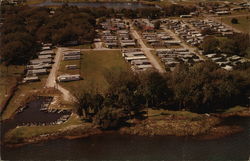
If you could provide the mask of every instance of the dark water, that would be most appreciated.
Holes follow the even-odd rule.
[[[236,134],[216,140],[209,140],[203,141],[185,137],[172,137],[168,136],[162,137],[157,136],[155,137],[149,137],[133,136],[114,134],[99,135],[86,138],[71,140],[66,140],[62,139],[49,141],[37,144],[32,144],[17,148],[10,148],[2,147],[2,159],[15,160],[44,160],[48,159],[53,160],[57,159],[58,160],[134,160],[138,161],[145,160],[167,160],[171,161],[178,160],[223,161],[248,160],[250,153],[250,118],[237,119],[233,118],[233,120],[227,120],[232,123],[234,122],[245,128],[244,132]]]
[[[21,112],[16,114],[13,119],[7,120],[6,120],[2,123],[1,124],[1,134],[3,137],[3,134],[7,132],[9,130],[14,128],[19,125],[19,126],[24,125],[31,124],[40,124],[40,125],[44,123],[46,124],[50,123],[55,122],[61,117],[66,114],[70,114],[70,112],[66,111],[64,111],[60,113],[56,113],[41,111],[40,109],[42,104],[51,101],[51,98],[45,97],[41,97],[28,103],[26,108]]]
[[[143,4],[141,3],[133,3],[115,2],[68,2],[67,4],[72,6],[85,7],[102,7],[118,9],[125,8],[129,9],[146,8],[151,7],[155,7],[155,6]],[[38,7],[45,6],[60,6],[64,3],[60,2],[53,2],[50,0],[48,0],[44,2],[43,3],[31,5],[32,6],[40,6]]]

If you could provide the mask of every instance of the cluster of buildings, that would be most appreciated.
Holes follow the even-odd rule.
[[[125,60],[131,64],[131,69],[135,72],[144,71],[148,69],[153,68],[152,64],[150,62],[146,56],[141,49],[126,49],[122,50],[122,55]]]
[[[191,28],[188,24],[181,20],[168,20],[166,21],[165,21],[167,25],[168,29],[169,29],[173,30],[175,34],[176,34],[188,44],[194,46],[199,46],[203,41],[204,37],[198,29]]]
[[[137,44],[134,38],[132,37],[128,28],[128,25],[123,20],[119,19],[108,19],[107,21],[100,24],[104,30],[103,30],[101,34],[102,36],[102,41],[103,41],[105,46],[109,48],[117,47],[121,47],[125,48],[130,47],[136,47]]]
[[[239,2],[241,3],[234,2],[236,3],[228,2],[227,0],[227,4],[222,4],[218,6],[213,8],[214,9],[209,10],[209,13],[212,13],[218,15],[226,15],[230,14],[234,11],[249,10],[250,4],[249,2]]]
[[[80,60],[81,56],[81,55],[80,51],[70,50],[68,50],[63,52],[63,61],[69,61],[76,60]],[[58,76],[57,79],[58,82],[65,82],[81,80],[81,78],[80,74],[65,74]],[[65,66],[66,70],[72,70],[79,69],[79,67],[75,64],[71,64],[73,65],[67,65]]]
[[[233,67],[246,62],[248,61],[247,59],[236,55],[228,56],[230,55],[224,54],[213,53],[211,54],[206,54],[205,56],[217,64],[221,67],[227,70],[232,70],[233,68]]]
[[[148,19],[137,19],[135,20],[134,20],[133,24],[138,28],[143,31],[146,32],[154,31],[155,30],[155,26],[153,22]]]
[[[167,46],[176,45],[180,45],[181,42],[179,41],[172,40],[174,39],[166,32],[142,32],[142,36],[145,41],[150,45],[154,47],[161,46]]]
[[[195,63],[202,61],[200,58],[193,53],[188,50],[189,49],[183,48],[177,48],[175,49],[158,49],[156,50],[156,54],[160,59],[161,61],[165,66],[167,70],[173,71],[177,64],[184,63],[190,65],[190,66],[194,64]]]
[[[212,20],[207,20],[209,19],[203,20],[198,19],[195,19],[187,21],[192,24],[195,27],[201,30],[207,29],[208,28],[212,30],[213,32],[217,32],[217,33],[222,35],[223,36],[228,36],[233,35],[233,31],[227,27],[219,23]]]
[[[41,51],[37,54],[37,58],[35,59],[30,60],[29,65],[26,66],[26,75],[23,80],[23,83],[30,82],[39,81],[39,75],[45,75],[49,73],[49,69],[52,68],[53,61],[55,53],[54,52],[51,48],[52,44],[43,44]]]

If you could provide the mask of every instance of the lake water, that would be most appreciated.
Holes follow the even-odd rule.
[[[67,4],[72,6],[85,7],[102,7],[118,9],[125,8],[130,9],[145,8],[152,7],[156,7],[152,5],[148,5],[140,3],[134,3],[116,2],[68,2]],[[48,0],[44,2],[43,3],[31,5],[32,6],[40,6],[38,7],[45,6],[60,6],[64,3],[60,2],[53,2],[50,0]]]
[[[191,138],[185,137],[160,136],[148,137],[113,134],[98,135],[80,139],[70,140],[63,139],[47,141],[42,143],[26,145],[26,146],[15,148],[10,148],[2,147],[1,149],[2,159],[15,160],[15,159],[22,160],[43,160],[47,159],[54,160],[56,159],[61,160],[134,160],[138,161],[145,160],[167,160],[171,161],[178,160],[197,160],[202,161],[206,160],[211,161],[248,160],[250,153],[250,118],[235,118],[228,120],[229,124],[235,124],[240,125],[246,129],[243,132],[219,139],[215,140],[196,140]]]

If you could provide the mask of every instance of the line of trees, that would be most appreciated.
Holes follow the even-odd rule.
[[[81,116],[83,116],[99,125],[104,129],[118,127],[122,125],[128,119],[142,117],[142,110],[148,107],[160,109],[159,108],[175,110],[186,110],[199,113],[215,112],[218,110],[225,109],[238,104],[247,103],[250,92],[250,66],[243,70],[227,71],[218,67],[214,62],[203,62],[190,67],[183,65],[178,66],[173,73],[160,74],[156,72],[149,72],[138,74],[127,72],[122,72],[115,76],[107,72],[106,79],[110,86],[108,90],[103,94],[101,94],[96,91],[77,91],[81,94],[76,94],[76,112]]]

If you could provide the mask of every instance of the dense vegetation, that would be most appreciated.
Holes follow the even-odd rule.
[[[82,12],[76,7],[63,6],[63,7],[56,10],[55,14],[50,15],[50,9],[41,7],[42,8],[30,8],[26,6],[20,6],[18,7],[5,5],[7,6],[2,7],[2,12],[4,19],[3,25],[1,27],[1,59],[7,64],[25,64],[30,58],[34,57],[37,50],[39,50],[40,42],[47,43],[52,43],[55,45],[62,45],[69,44],[73,42],[80,43],[90,42],[94,39],[95,35],[95,18],[87,13],[86,12]]]
[[[225,54],[231,55],[248,56],[250,48],[249,43],[250,45],[250,38],[249,34],[237,33],[236,32],[233,36],[221,38],[219,40],[217,37],[213,36],[209,36],[205,37],[204,41],[202,45],[202,49],[203,49],[205,54],[214,53],[219,53],[217,52],[223,53],[227,53]]]
[[[76,94],[76,110],[78,114],[98,124],[103,128],[111,128],[121,124],[121,120],[137,117],[141,117],[142,110],[148,107],[159,109],[184,110],[200,113],[214,112],[228,108],[237,104],[242,104],[247,102],[247,98],[250,92],[250,68],[245,69],[243,70],[227,71],[218,67],[215,63],[209,62],[205,62],[203,63],[197,64],[192,67],[188,67],[184,65],[178,66],[173,73],[160,74],[156,72],[150,72],[138,74],[133,74],[128,72],[124,72],[114,75],[108,73],[106,78],[110,85],[110,86],[106,93],[100,94],[96,91],[80,91],[80,93]]]

